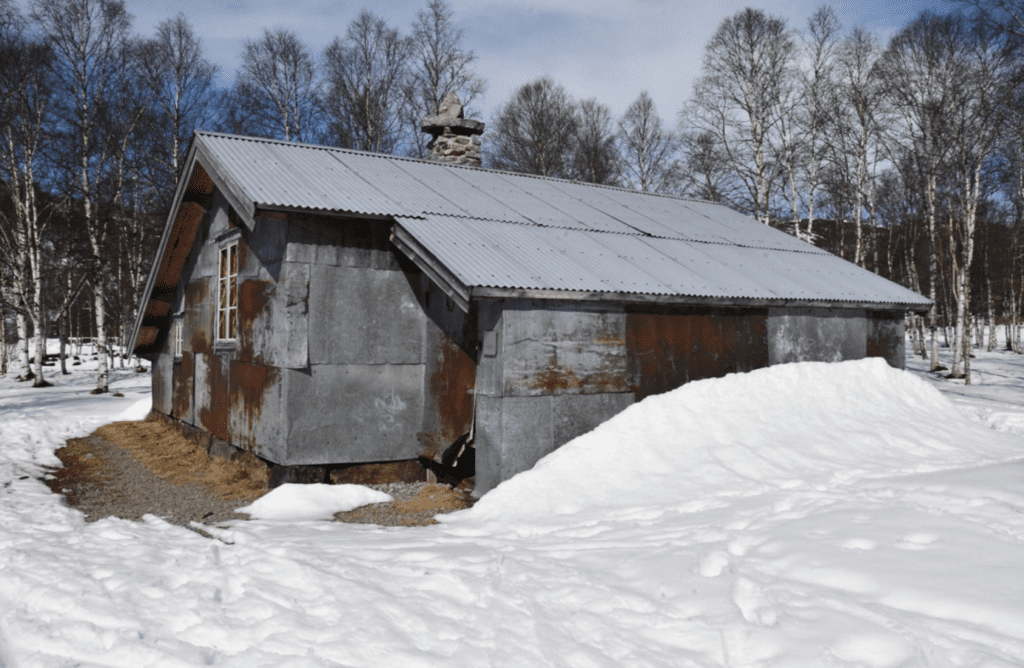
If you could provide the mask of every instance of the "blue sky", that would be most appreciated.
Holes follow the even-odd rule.
[[[459,27],[464,30],[466,45],[478,55],[477,72],[488,80],[489,88],[481,106],[483,119],[489,122],[494,109],[508,98],[517,87],[546,74],[563,84],[576,99],[596,97],[619,116],[644,88],[653,96],[661,116],[672,123],[699,74],[704,47],[722,20],[746,6],[754,6],[785,19],[791,29],[801,29],[821,0],[778,0],[756,3],[742,0],[451,0]],[[208,57],[222,68],[221,85],[229,84],[245,41],[259,36],[264,27],[282,26],[296,31],[316,53],[341,34],[363,7],[385,17],[391,25],[407,32],[417,12],[427,0],[376,2],[324,0],[295,0],[285,3],[268,0],[126,0],[138,32],[150,35],[158,22],[181,11],[189,17],[201,38]],[[878,0],[867,2],[843,0],[832,3],[846,28],[863,25],[885,40],[927,7],[945,13],[956,6],[951,0]]]

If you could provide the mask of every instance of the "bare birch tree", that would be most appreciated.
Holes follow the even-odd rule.
[[[202,45],[184,14],[180,13],[175,17],[161,22],[156,29],[156,35],[142,44],[141,63],[145,85],[150,89],[153,109],[148,129],[153,139],[153,150],[149,156],[155,164],[154,185],[169,193],[178,177],[192,133],[213,120],[216,98],[214,81],[218,68],[203,57]]]
[[[804,58],[807,64],[801,83],[803,91],[801,102],[796,115],[803,134],[806,157],[806,227],[803,231],[797,228],[797,236],[813,242],[816,210],[816,200],[822,181],[822,172],[828,149],[827,127],[832,111],[835,97],[834,66],[838,44],[838,37],[841,27],[834,10],[828,6],[822,6],[815,11],[809,19],[803,41]]]
[[[879,63],[886,96],[901,120],[890,128],[889,141],[900,143],[914,156],[924,184],[929,248],[929,298],[934,302],[929,315],[930,343],[930,368],[935,371],[939,367],[937,330],[938,324],[938,282],[939,278],[938,251],[939,215],[938,184],[949,144],[944,139],[949,121],[946,114],[953,97],[952,90],[956,77],[953,56],[948,50],[954,42],[940,38],[940,34],[954,29],[950,19],[926,12],[905,27],[893,38]]]
[[[49,386],[42,375],[46,350],[44,299],[44,237],[47,221],[39,195],[39,166],[53,102],[53,77],[49,66],[50,54],[45,45],[24,35],[21,29],[15,28],[5,35],[0,76],[0,189],[11,208],[0,207],[0,245],[6,270],[13,284],[17,317],[22,380],[34,379],[34,387]],[[27,320],[31,320],[35,337],[35,368],[29,368]]]
[[[323,56],[326,91],[324,105],[330,142],[341,147],[380,153],[395,153],[402,145],[408,89],[408,64],[412,46],[411,41],[389,26],[383,18],[363,10],[348,27],[344,39],[336,38],[325,50]]]
[[[844,180],[848,185],[847,209],[855,231],[853,262],[863,267],[865,262],[864,214],[872,201],[874,168],[878,159],[879,129],[877,119],[883,99],[882,90],[876,65],[883,51],[872,35],[860,27],[855,27],[841,42],[836,60],[836,95],[834,99],[832,121],[829,126],[832,139],[831,146],[834,151],[843,155],[836,162],[843,162],[847,171]]]
[[[626,110],[618,125],[618,135],[619,147],[623,160],[625,178],[630,187],[644,192],[672,192],[678,189],[681,176],[681,168],[678,156],[680,141],[675,132],[664,127],[653,100],[646,90],[642,91]]]
[[[498,169],[571,179],[573,147],[579,124],[575,103],[563,87],[547,76],[519,88],[508,102],[498,108],[491,122],[492,128],[486,157],[491,166]]]
[[[232,103],[239,105],[245,129],[259,135],[296,142],[311,141],[318,139],[321,83],[315,61],[310,51],[294,32],[281,28],[265,29],[262,39],[246,41],[242,55],[242,62],[236,77]]]
[[[993,156],[1003,128],[1009,116],[1020,113],[1009,105],[1016,97],[1015,92],[1022,83],[1019,54],[1002,40],[992,25],[985,21],[975,21],[962,25],[960,35],[953,29],[943,36],[957,37],[958,57],[962,70],[952,95],[950,131],[946,141],[951,140],[950,164],[953,177],[955,215],[951,217],[948,230],[953,279],[953,290],[957,306],[957,318],[953,368],[950,375],[958,376],[957,352],[962,356],[964,378],[970,383],[970,336],[972,285],[971,276],[979,209],[989,193],[990,183],[983,175]]]
[[[621,177],[622,163],[616,142],[614,126],[610,109],[593,98],[581,101],[578,106],[578,118],[579,122],[573,150],[572,176],[574,180],[607,185],[618,185]]]
[[[455,26],[453,9],[447,0],[430,0],[425,8],[419,11],[411,33],[411,51],[408,68],[407,103],[404,108],[406,123],[411,141],[412,152],[416,157],[425,158],[429,152],[426,146],[430,138],[420,130],[420,119],[436,114],[443,99],[451,92],[457,93],[465,108],[467,117],[474,117],[474,105],[483,95],[486,89],[486,81],[472,71],[472,66],[476,59],[475,53],[463,47],[463,31]]]
[[[109,188],[101,194],[100,189],[113,163],[123,158],[115,154],[125,146],[126,137],[102,132],[102,127],[113,129],[112,120],[133,117],[134,121],[115,124],[125,132],[132,132],[141,113],[141,102],[122,93],[126,77],[137,75],[132,66],[135,55],[131,32],[131,19],[122,2],[115,0],[32,0],[32,18],[41,30],[52,53],[57,92],[61,103],[58,107],[68,167],[74,172],[75,187],[71,194],[81,206],[83,223],[91,252],[93,301],[92,308],[96,331],[95,347],[99,360],[96,392],[108,392],[106,297],[106,247],[112,219],[100,209],[104,199],[108,204],[117,201],[120,193]]]
[[[784,20],[748,7],[725,19],[720,25],[705,50],[701,76],[695,85],[694,95],[686,111],[684,123],[690,130],[712,132],[746,191],[742,205],[766,225],[771,217],[771,194],[778,174],[771,155],[771,134],[777,130],[787,89],[791,82],[796,46]]]
[[[714,133],[708,131],[685,133],[679,134],[682,159],[682,192],[693,197],[731,205],[737,199],[736,194],[740,189],[736,183],[725,152]]]

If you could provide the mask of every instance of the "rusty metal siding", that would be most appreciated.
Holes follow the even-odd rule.
[[[578,303],[568,303],[553,307],[537,301],[511,300],[505,306],[503,319],[502,340],[504,366],[502,396],[532,396],[556,394],[592,394],[626,392],[625,315],[621,308],[604,308]]]
[[[285,453],[285,437],[283,432],[286,419],[283,400],[284,386],[281,370],[276,367],[231,360],[229,373],[230,395],[229,432],[233,444],[266,459],[277,462]]]
[[[316,265],[311,267],[309,343],[311,364],[421,364],[424,358],[424,317],[413,290],[403,272]]]
[[[194,424],[194,408],[193,404],[194,392],[194,371],[193,354],[183,350],[181,358],[173,363],[172,378],[172,407],[171,416],[189,424]]]
[[[669,391],[691,381],[724,376],[729,373],[749,371],[769,365],[765,310],[717,309],[694,307],[690,308],[627,308],[626,338],[629,383],[637,401],[651,395]]]
[[[483,493],[515,474],[533,466],[540,458],[579,435],[590,430],[632,404],[635,398],[628,388],[626,345],[626,314],[622,306],[566,301],[555,304],[539,300],[508,299],[474,301],[479,345],[476,385],[477,454],[476,461],[477,492]]]
[[[899,369],[904,369],[906,365],[905,335],[905,320],[903,312],[887,311],[872,311],[868,313],[867,357],[883,357],[890,366]]]
[[[171,415],[173,408],[173,356],[168,352],[163,352],[158,355],[152,366],[152,394],[153,410],[166,415]]]
[[[197,354],[195,358],[195,387],[196,391],[195,406],[197,425],[222,441],[231,442],[229,429],[230,405],[230,354],[223,353]]]
[[[865,311],[856,309],[842,311],[819,308],[771,308],[768,312],[768,330],[769,364],[774,364],[807,361],[834,362],[864,358],[867,354],[867,336],[868,326]]]
[[[426,317],[424,324],[425,401],[423,426],[418,437],[426,452],[439,454],[459,437],[469,431],[472,423],[477,372],[477,315],[474,307],[468,314],[457,307],[452,301],[421,273],[412,272],[407,274],[410,284],[415,285],[420,308]]]

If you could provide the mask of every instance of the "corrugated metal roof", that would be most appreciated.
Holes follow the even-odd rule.
[[[258,208],[294,208],[393,217],[465,285],[501,288],[576,290],[729,298],[844,301],[918,305],[931,303],[923,297],[802,241],[723,206],[712,203],[601,186],[324,147],[210,133],[197,133],[196,138]]]
[[[801,253],[785,250],[744,248],[733,245],[689,242],[676,239],[656,239],[634,235],[612,234],[431,215],[424,218],[396,217],[397,222],[468,287],[620,292],[640,294],[749,299],[866,302],[893,304],[927,304],[926,298],[830,254]]]

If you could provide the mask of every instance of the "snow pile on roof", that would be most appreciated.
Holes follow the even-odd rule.
[[[468,511],[438,518],[444,522],[472,519],[491,522],[559,521],[557,516],[578,515],[573,521],[596,519],[614,510],[641,506],[702,507],[715,498],[752,495],[774,490],[842,484],[865,478],[916,473],[1011,459],[1022,455],[1018,440],[999,436],[957,411],[941,393],[909,372],[897,371],[878,358],[837,364],[815,363],[790,364],[688,384],[668,393],[648,398],[542,459],[536,466],[499,485]]]
[[[361,506],[374,503],[385,503],[394,500],[390,495],[361,485],[347,484],[332,485],[322,484],[284,484],[272,490],[249,505],[237,509],[237,512],[249,514],[253,519],[280,521],[295,521],[332,519],[335,513],[349,511]]]

